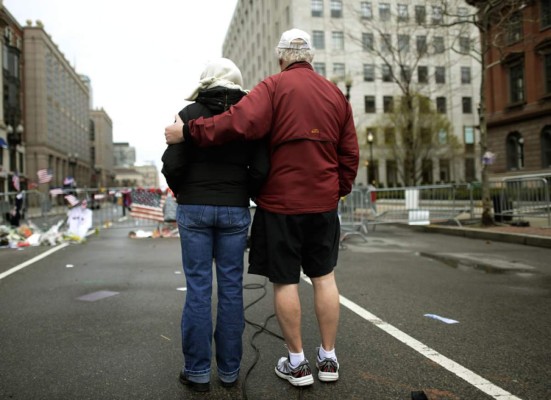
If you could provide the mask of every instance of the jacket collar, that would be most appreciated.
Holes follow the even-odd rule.
[[[306,68],[312,70],[313,70],[313,68],[311,64],[305,61],[300,61],[289,65],[284,71],[286,71],[297,68]]]

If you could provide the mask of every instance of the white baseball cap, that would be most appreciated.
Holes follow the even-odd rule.
[[[299,29],[294,28],[284,32],[282,35],[277,47],[283,49],[312,49],[310,35],[307,33]]]

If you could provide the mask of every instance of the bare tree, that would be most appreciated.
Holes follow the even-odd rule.
[[[408,97],[404,96],[393,101],[391,109],[377,119],[376,127],[384,132],[385,145],[397,164],[402,166],[398,171],[403,181],[416,185],[424,182],[423,175],[425,165],[429,165],[434,156],[443,154],[458,153],[460,146],[455,135],[451,135],[452,127],[446,115],[436,110],[432,101],[425,96],[418,93],[410,93]]]
[[[460,25],[468,25],[475,26],[480,36],[480,47],[473,46],[469,54],[477,60],[481,67],[480,96],[480,103],[478,108],[480,139],[480,147],[483,158],[481,174],[482,184],[482,213],[481,224],[487,227],[495,223],[491,212],[492,206],[488,168],[491,158],[488,148],[488,140],[486,114],[485,77],[488,70],[499,64],[502,60],[489,64],[487,62],[487,58],[490,51],[497,51],[502,55],[510,42],[514,39],[522,20],[519,12],[526,6],[528,0],[465,0],[477,9],[475,13],[459,15],[456,9],[450,8],[449,1],[439,0],[445,17],[439,27],[448,28]],[[452,47],[452,51],[457,51],[456,47]]]
[[[430,148],[439,149],[443,146],[438,140],[427,142],[427,133],[422,140],[419,133],[433,126],[421,127],[418,122],[422,120],[420,112],[421,108],[432,108],[428,106],[431,87],[428,83],[428,69],[424,64],[430,56],[437,60],[445,51],[442,33],[435,29],[437,26],[426,12],[427,6],[438,4],[438,0],[426,0],[424,6],[410,7],[406,4],[398,4],[396,9],[389,4],[379,4],[379,15],[375,16],[370,2],[363,2],[360,9],[353,9],[352,12],[359,16],[360,30],[350,30],[349,38],[360,44],[364,54],[368,54],[378,63],[376,67],[383,82],[394,84],[399,100],[397,108],[401,114],[391,113],[397,117],[396,121],[390,121],[387,115],[386,121],[381,124],[396,123],[396,133],[399,138],[394,142],[392,150],[403,183],[407,185],[416,185],[420,183],[423,162],[429,154],[437,154]],[[430,132],[430,138],[437,139],[440,133],[440,129]],[[426,75],[425,80],[420,79],[422,70]],[[447,133],[452,131],[448,121]],[[413,79],[416,71],[419,79]],[[362,32],[359,37],[357,32]]]

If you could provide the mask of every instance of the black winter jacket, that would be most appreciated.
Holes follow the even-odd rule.
[[[192,140],[168,146],[162,157],[163,166],[162,171],[171,190],[175,193],[178,204],[194,204],[240,206],[249,206],[249,198],[255,199],[269,171],[269,156],[266,141],[261,139],[256,141],[236,141],[217,146],[205,147],[198,147]],[[187,106],[178,113],[184,122],[203,116],[208,117],[221,113],[240,100],[246,94],[239,90],[217,87],[200,92],[196,102]]]

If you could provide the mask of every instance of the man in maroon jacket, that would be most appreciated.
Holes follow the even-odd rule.
[[[296,387],[313,384],[312,372],[303,352],[301,330],[301,309],[298,287],[301,271],[311,279],[314,289],[315,308],[322,343],[317,352],[316,363],[319,381],[337,381],[339,366],[335,352],[335,346],[339,316],[339,294],[333,270],[337,262],[340,228],[337,210],[339,198],[350,193],[357,171],[359,156],[358,144],[351,107],[342,93],[335,85],[312,69],[313,52],[309,34],[297,29],[292,29],[283,33],[276,50],[278,55],[281,72],[265,79],[237,104],[226,112],[210,118],[198,118],[185,124],[176,116],[177,122],[164,130],[167,145],[193,139],[200,146],[220,144],[232,140],[252,140],[267,137],[269,141],[271,171],[259,195],[255,200],[258,206],[252,228],[249,273],[264,275],[273,283],[275,312],[290,354],[280,359],[275,369],[276,374]]]

